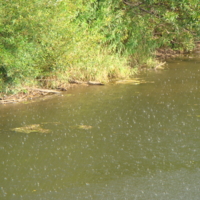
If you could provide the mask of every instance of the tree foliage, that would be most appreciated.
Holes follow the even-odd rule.
[[[101,0],[32,0],[28,1],[24,0],[7,0],[1,2],[0,11],[0,89],[3,90],[4,86],[22,84],[32,83],[36,80],[40,80],[44,78],[51,77],[63,76],[67,79],[105,79],[111,77],[122,76],[126,76],[133,73],[132,69],[126,65],[127,61],[134,63],[131,65],[138,66],[147,62],[157,48],[164,47],[168,47],[181,50],[189,50],[193,48],[195,38],[199,38],[200,32],[200,4],[199,0]]]
[[[187,50],[191,49],[191,44],[192,44],[191,40],[193,40],[195,36],[199,35],[200,28],[199,24],[200,18],[200,0],[182,0],[178,1],[174,0],[147,0],[149,1],[144,0],[137,3],[137,1],[131,1],[126,0],[122,1],[129,7],[129,12],[132,12],[146,20],[148,29],[151,30],[153,38],[159,47],[164,45],[179,49],[180,48]]]

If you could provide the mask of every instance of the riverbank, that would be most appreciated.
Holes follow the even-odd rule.
[[[2,28],[0,31],[1,54],[0,52],[0,101],[6,104],[9,94],[13,99],[15,95],[21,94],[18,101],[28,98],[26,96],[37,96],[36,91],[32,92],[32,88],[43,89],[53,89],[57,90],[64,89],[71,86],[70,80],[75,81],[91,81],[108,82],[113,79],[117,79],[121,80],[133,77],[139,69],[157,69],[162,68],[163,60],[173,54],[173,56],[178,53],[167,49],[171,49],[190,52],[194,47],[194,41],[199,40],[200,34],[199,20],[198,16],[199,12],[199,8],[195,3],[182,1],[182,3],[174,1],[165,2],[165,4],[159,4],[153,1],[146,1],[142,3],[139,1],[109,1],[105,0],[99,1],[94,0],[77,2],[72,0],[66,1],[37,1],[21,2],[15,0],[11,1],[5,1],[0,8],[1,13],[0,20],[2,23]],[[154,55],[155,50],[164,48],[158,55]],[[48,92],[38,92],[38,96],[49,94]],[[31,88],[30,92],[27,87]],[[156,56],[159,57],[156,61]]]
[[[60,84],[60,86],[54,89],[47,89],[44,87],[40,88],[36,87],[24,87],[18,90],[18,93],[9,95],[4,93],[0,93],[0,104],[4,104],[17,103],[29,101],[34,100],[38,98],[40,98],[51,95],[62,95],[63,92],[67,92],[68,88],[73,88],[81,85],[84,86],[102,86],[107,83],[89,81],[70,80],[69,82]],[[180,56],[188,55],[191,54],[187,52],[175,51],[171,49],[159,49],[155,54],[156,57],[159,62],[158,65],[153,68],[153,69],[157,70],[162,68],[163,70],[166,59],[172,58]],[[198,41],[194,50],[193,53],[198,54],[200,54],[200,41]],[[138,69],[144,69],[144,68],[148,69],[147,66],[140,66],[142,67]]]

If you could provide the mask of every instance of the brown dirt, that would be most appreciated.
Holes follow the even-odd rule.
[[[54,89],[56,90],[52,89],[50,90],[42,88],[32,88],[26,87],[22,89],[24,91],[19,92],[16,94],[9,95],[2,93],[0,93],[0,104],[18,103],[19,102],[29,101],[37,98],[60,93],[63,91],[67,91],[69,87],[74,87],[74,84],[65,84],[65,87],[61,87]]]
[[[49,93],[48,93],[37,91],[29,90],[31,91],[24,92],[20,92],[16,94],[10,95],[0,94],[1,98],[0,96],[0,104],[19,103],[18,102],[26,101],[34,99],[38,97],[49,95]]]

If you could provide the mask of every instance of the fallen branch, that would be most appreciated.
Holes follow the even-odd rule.
[[[165,62],[161,62],[163,63],[159,63],[154,69],[163,69],[163,67],[161,67],[167,63]]]
[[[0,100],[0,104],[4,104],[13,103],[19,102],[14,99],[9,99],[7,100]]]
[[[104,85],[104,84],[100,82],[88,81],[87,83],[90,85]]]
[[[41,92],[50,93],[60,94],[62,92],[59,91],[46,89],[32,88],[25,88],[25,89],[37,91]]]
[[[105,85],[103,83],[99,82],[91,81],[87,81],[89,82],[75,80],[71,80],[70,83],[82,84],[95,85]]]

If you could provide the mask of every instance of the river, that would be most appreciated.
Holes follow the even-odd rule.
[[[0,154],[1,158],[0,173],[0,199],[11,200],[82,200],[86,199],[105,200],[199,200],[200,192],[200,57],[192,58],[178,58],[169,60],[166,69],[162,70],[143,71],[137,76],[138,83],[131,82],[98,86],[80,87],[68,90],[61,96],[54,96],[48,99],[33,102],[5,105],[0,105]],[[20,127],[29,127],[28,132],[20,131]],[[39,127],[38,131],[34,131],[35,127]]]

